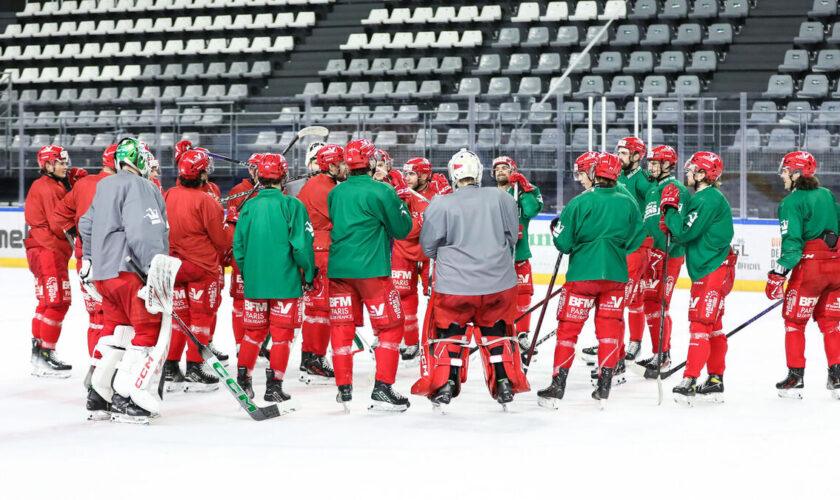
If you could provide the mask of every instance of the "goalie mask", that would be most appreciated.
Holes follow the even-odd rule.
[[[473,178],[476,184],[480,186],[483,171],[483,167],[480,160],[476,154],[464,148],[453,155],[448,164],[448,171],[451,182],[456,183],[463,179]]]
[[[145,144],[135,138],[126,138],[119,141],[115,154],[115,158],[118,169],[129,167],[134,168],[143,178],[148,178],[151,168],[148,162],[150,154]]]

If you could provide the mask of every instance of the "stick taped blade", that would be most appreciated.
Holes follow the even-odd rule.
[[[317,135],[325,137],[329,135],[329,131],[326,127],[320,126],[312,126],[301,129],[296,136],[300,137],[312,135]]]

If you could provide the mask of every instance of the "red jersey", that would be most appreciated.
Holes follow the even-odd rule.
[[[255,185],[251,178],[244,179],[238,184],[231,189],[228,195],[229,198],[241,193],[246,193],[252,190]],[[256,195],[258,191],[256,191],[249,197],[243,196],[234,199],[230,199],[227,204],[228,208],[234,207],[239,208],[245,200]]]
[[[208,194],[218,202],[220,201],[221,196],[221,192],[219,186],[209,180],[207,183],[202,186],[198,188],[201,192]],[[176,187],[182,187],[179,177],[176,181]]]
[[[433,197],[439,193],[435,187],[429,182],[427,182],[426,187],[422,190],[415,191],[420,194],[430,201]]]
[[[308,179],[298,194],[297,199],[303,202],[306,208],[315,233],[314,240],[314,247],[315,251],[328,251],[331,242],[330,235],[333,225],[329,217],[329,212],[327,202],[327,198],[329,193],[337,184],[333,178],[325,174],[320,174]]]
[[[60,238],[66,238],[64,232],[76,226],[80,218],[86,213],[92,202],[96,191],[96,186],[99,181],[112,174],[103,170],[99,174],[85,177],[76,182],[73,188],[64,197],[57,207],[50,221],[52,231]],[[75,251],[75,258],[79,260],[82,256],[81,238],[76,238]]]
[[[25,222],[29,227],[28,237],[24,240],[25,249],[43,247],[55,252],[65,260],[69,260],[73,250],[64,236],[58,237],[51,228],[50,221],[67,192],[63,183],[47,175],[43,175],[38,179],[34,181],[27,195],[24,208]]]
[[[201,188],[196,189],[177,186],[168,190],[164,196],[166,204],[167,216],[170,226],[170,254],[190,262],[206,270],[214,276],[218,274],[219,256],[231,249],[234,227],[224,225],[224,213],[220,204],[213,199]]]
[[[408,236],[402,240],[395,240],[393,244],[393,252],[396,253],[409,260],[416,261],[424,261],[428,260],[421,248],[419,243],[419,239],[423,221],[423,213],[430,203],[421,196],[412,193],[410,197],[405,200],[412,218],[412,228]],[[430,192],[430,189],[425,189],[424,194]]]

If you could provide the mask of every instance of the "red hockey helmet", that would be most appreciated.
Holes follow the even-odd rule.
[[[344,150],[341,146],[334,144],[326,144],[317,151],[316,158],[318,164],[321,171],[326,172],[328,171],[331,164],[337,164],[344,161]]]
[[[258,168],[261,163],[265,153],[254,153],[249,157],[248,161],[249,167],[249,171],[251,171]]]
[[[263,157],[258,169],[258,177],[266,179],[280,180],[284,178],[288,170],[288,165],[286,160],[283,155],[274,153],[266,153]]]
[[[391,158],[389,154],[383,149],[377,149],[377,161],[383,161],[385,164],[388,170],[391,170],[393,163]]]
[[[491,171],[491,175],[495,180],[495,171],[497,165],[507,165],[512,172],[510,173],[517,172],[517,166],[515,162],[511,157],[507,156],[499,156],[493,160]]]
[[[675,150],[671,147],[667,145],[661,145],[652,149],[650,155],[648,159],[661,162],[667,161],[670,163],[670,167],[673,168],[677,161],[677,154]]]
[[[595,175],[596,177],[600,177],[612,180],[617,180],[622,168],[621,160],[615,154],[607,153],[602,153],[594,167]]]
[[[579,156],[575,161],[575,167],[576,171],[581,171],[585,172],[590,176],[594,167],[596,166],[600,159],[601,153],[593,151],[589,151]]]
[[[187,140],[182,140],[175,144],[175,156],[174,154],[175,159],[175,163],[178,164],[180,155],[189,150],[193,147],[191,141]]]
[[[111,169],[116,171],[115,164],[115,156],[117,148],[117,144],[115,143],[107,147],[103,153],[102,159],[103,163],[103,166]]]
[[[195,147],[191,149],[193,150],[200,151],[205,153],[207,155],[209,163],[207,169],[208,175],[212,175],[215,167],[214,158],[210,154],[209,150],[205,148],[201,147]]]
[[[780,165],[779,171],[780,175],[784,169],[787,169],[791,175],[798,172],[805,178],[810,178],[814,176],[817,169],[817,162],[813,155],[805,151],[796,151],[785,155]]]
[[[723,171],[723,164],[722,160],[717,154],[710,152],[696,152],[687,162],[686,168],[704,172],[707,180],[714,182],[719,178]]]
[[[75,167],[71,168],[67,171],[67,178],[71,188],[73,187],[78,180],[88,175],[88,172],[82,168]]]
[[[58,145],[47,145],[40,149],[37,154],[37,161],[40,168],[44,169],[47,162],[53,162],[62,160],[69,162],[69,154],[64,148]]]
[[[625,149],[629,150],[631,154],[634,153],[638,153],[640,158],[643,158],[646,152],[646,146],[644,142],[640,139],[636,137],[626,137],[620,140],[619,139],[616,149],[617,153],[621,149]]]
[[[201,172],[206,171],[209,165],[209,157],[203,151],[195,150],[189,150],[184,152],[179,156],[178,167],[179,176],[185,179],[197,179],[200,175]]]
[[[432,164],[427,158],[416,157],[408,159],[403,166],[403,173],[413,172],[419,175],[424,175],[431,176],[432,172]]]
[[[350,141],[345,148],[345,161],[350,169],[359,169],[372,167],[371,160],[376,153],[376,149],[373,143],[366,139]]]

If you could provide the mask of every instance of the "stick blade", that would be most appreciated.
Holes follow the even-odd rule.
[[[309,126],[311,127],[306,127],[300,130],[297,134],[298,137],[313,135],[317,135],[325,137],[329,135],[329,131],[326,127],[320,126]]]

